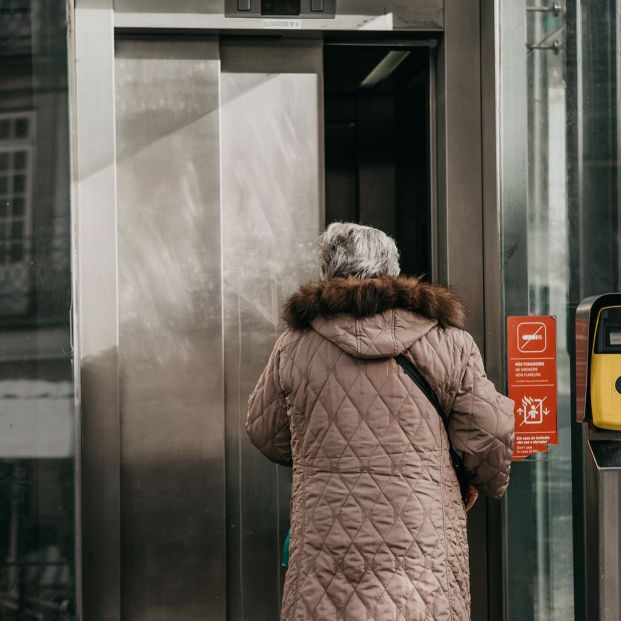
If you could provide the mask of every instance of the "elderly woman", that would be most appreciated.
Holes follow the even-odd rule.
[[[279,339],[249,403],[247,430],[253,443],[272,461],[293,467],[290,556],[281,615],[281,621],[430,621],[470,619],[470,603],[466,511],[449,448],[460,454],[473,486],[493,498],[501,498],[508,484],[513,436],[513,403],[498,393],[485,374],[481,357],[472,337],[463,330],[464,308],[454,295],[442,287],[399,275],[399,255],[394,241],[379,230],[348,223],[333,223],[320,238],[321,280],[302,287],[287,301],[284,317],[289,327]],[[448,433],[432,401],[397,362],[401,354],[421,372],[448,417]]]

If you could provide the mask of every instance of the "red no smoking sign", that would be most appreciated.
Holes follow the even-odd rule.
[[[514,316],[508,318],[507,327],[509,397],[515,401],[515,440],[513,460],[521,460],[536,452],[547,451],[550,444],[558,444],[557,419],[557,373],[556,350],[556,318],[549,316]]]

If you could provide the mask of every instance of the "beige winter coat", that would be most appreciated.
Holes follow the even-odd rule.
[[[438,413],[392,357],[405,351],[432,386],[449,416],[452,447],[461,452],[477,488],[496,499],[503,495],[508,483],[513,436],[513,403],[498,393],[485,374],[481,357],[472,337],[461,329],[464,311],[455,297],[445,289],[402,277],[379,279],[335,279],[302,287],[288,302],[285,317],[290,327],[279,339],[249,403],[247,429],[253,443],[271,460],[293,467],[290,558],[281,613],[281,621],[460,621],[470,619],[469,577],[465,511],[447,447],[448,438]]]

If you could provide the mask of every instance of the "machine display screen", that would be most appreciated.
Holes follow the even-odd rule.
[[[621,306],[603,308],[600,312],[598,318],[593,353],[599,354],[606,353],[621,354]]]
[[[300,15],[301,9],[300,0],[262,0],[261,5],[261,15],[277,16]]]
[[[608,317],[600,317],[600,323],[596,337],[594,352],[599,354],[604,353],[608,353],[621,354],[621,326],[620,317],[611,316],[608,310]]]

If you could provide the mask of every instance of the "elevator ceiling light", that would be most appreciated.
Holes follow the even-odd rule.
[[[367,76],[360,84],[360,88],[372,88],[389,77],[410,54],[410,51],[390,51]]]

